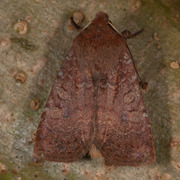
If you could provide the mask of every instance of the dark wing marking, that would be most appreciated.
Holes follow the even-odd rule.
[[[151,163],[155,161],[155,154],[151,130],[147,115],[141,94],[138,79],[133,65],[132,58],[129,51],[127,47],[125,46],[123,51],[121,46],[121,49],[117,49],[117,52],[122,51],[120,54],[124,55],[119,58],[119,66],[108,73],[107,76],[106,81],[100,81],[97,95],[98,99],[97,121],[95,143],[96,147],[100,150],[105,159],[106,164],[113,165],[134,165],[146,164]]]
[[[90,147],[92,142],[92,134],[94,130],[93,123],[92,124],[93,108],[92,103],[94,102],[93,97],[93,92],[92,75],[88,70],[80,71],[78,67],[78,61],[74,55],[73,47],[69,52],[56,79],[50,94],[39,124],[37,131],[34,147],[34,156],[43,156],[44,160],[57,161],[68,162],[76,160],[80,158],[86,154]]]

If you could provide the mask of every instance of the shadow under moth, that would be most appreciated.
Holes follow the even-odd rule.
[[[104,13],[99,12],[89,26],[83,29],[74,40],[72,46],[65,59],[58,74],[51,91],[44,110],[37,130],[34,148],[34,157],[41,157],[45,160],[60,162],[71,162],[83,158],[93,145],[100,151],[107,165],[136,166],[143,164],[149,164],[155,162],[155,152],[151,129],[142,97],[138,77],[131,54],[126,43],[126,39],[130,36],[130,32],[125,31],[120,35],[113,27],[108,19],[108,15]]]

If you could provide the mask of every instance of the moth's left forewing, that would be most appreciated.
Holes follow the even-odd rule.
[[[51,91],[43,112],[41,118],[37,131],[34,146],[34,156],[38,158],[41,157],[45,160],[51,161],[62,162],[69,162],[74,161],[84,156],[88,151],[91,146],[93,137],[92,138],[92,134],[94,127],[92,120],[93,112],[93,89],[92,78],[91,73],[87,70],[82,72],[78,67],[78,60],[74,53],[74,45],[63,62],[59,73],[58,74]]]

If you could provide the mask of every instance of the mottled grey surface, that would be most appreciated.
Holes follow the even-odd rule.
[[[180,100],[180,68],[175,69],[171,67],[171,62],[175,62],[180,63],[180,53],[179,49],[180,39],[180,5],[179,0],[128,0],[116,1],[94,0],[90,1],[86,0],[71,1],[57,0],[25,0],[1,0],[0,9],[0,99],[0,179],[4,180],[8,179],[56,179],[60,180],[65,178],[69,180],[83,179],[102,179],[115,180],[121,179],[126,180],[133,179],[138,180],[159,179],[166,180],[171,179],[176,180],[180,174],[180,116],[179,112]],[[67,21],[75,10],[81,10],[85,15],[84,25],[91,21],[97,12],[102,11],[108,13],[113,24],[120,32],[126,29],[135,32],[142,28],[145,29],[144,33],[134,39],[128,40],[128,44],[131,51],[140,76],[149,83],[148,89],[142,92],[152,127],[156,152],[156,156],[157,162],[153,165],[137,167],[106,167],[101,159],[96,159],[90,160],[84,159],[77,162],[67,164],[61,163],[45,162],[42,166],[37,166],[32,163],[32,151],[33,143],[31,137],[32,133],[36,130],[42,110],[62,61],[65,57],[71,45],[72,40],[79,32],[67,30]],[[25,20],[29,26],[26,34],[19,34],[14,28],[14,26],[20,20]],[[43,102],[37,111],[32,110],[30,106],[30,101],[36,98]],[[26,78],[25,83],[17,82],[14,77],[19,72],[24,73]],[[2,171],[5,165],[6,172]],[[153,36],[156,31],[157,37]]]

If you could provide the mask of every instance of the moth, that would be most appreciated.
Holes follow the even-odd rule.
[[[53,86],[46,104],[37,130],[34,147],[34,157],[41,157],[45,160],[49,161],[64,162],[70,162],[75,161],[84,156],[94,146],[100,151],[107,165],[132,166],[136,166],[144,164],[149,164],[155,162],[155,152],[150,124],[148,119],[139,84],[138,76],[134,66],[131,54],[126,43],[126,39],[133,36],[129,31],[125,31],[121,34],[114,28],[109,20],[108,15],[100,11],[93,20],[90,25],[83,29],[73,41],[72,46],[63,62]]]

